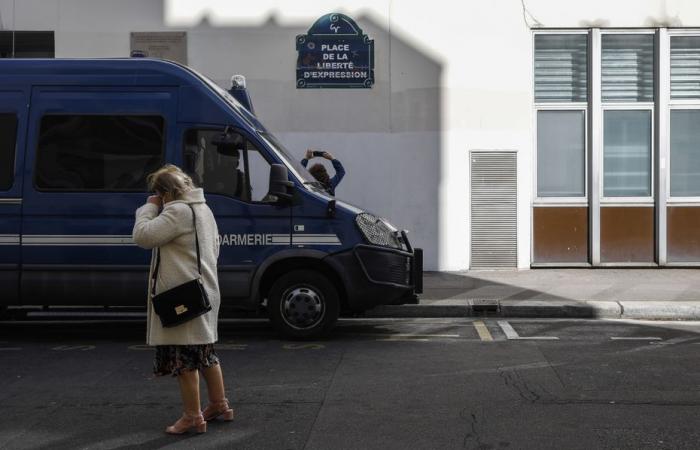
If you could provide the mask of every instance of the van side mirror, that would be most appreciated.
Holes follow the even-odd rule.
[[[279,164],[272,164],[270,169],[269,190],[268,194],[276,197],[281,201],[291,201],[293,197],[294,182],[289,181],[287,168],[283,165]]]

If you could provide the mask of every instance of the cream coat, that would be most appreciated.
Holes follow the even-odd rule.
[[[172,288],[195,278],[198,274],[197,269],[195,239],[192,215],[189,205],[193,206],[196,216],[201,258],[203,284],[212,306],[212,311],[178,326],[167,328],[162,327],[160,320],[153,310],[150,295],[151,278],[155,264],[155,249],[152,253],[147,302],[147,345],[189,345],[214,343],[218,340],[217,326],[220,298],[217,274],[217,261],[219,253],[218,230],[214,216],[205,201],[202,189],[193,189],[178,200],[166,203],[160,215],[156,205],[148,203],[137,209],[133,232],[133,241],[139,246],[146,249],[160,248],[161,258],[156,287],[156,294]]]

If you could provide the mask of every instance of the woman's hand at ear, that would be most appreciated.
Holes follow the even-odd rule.
[[[147,202],[155,205],[160,208],[162,207],[162,200],[160,196],[156,195],[152,195],[148,197]]]

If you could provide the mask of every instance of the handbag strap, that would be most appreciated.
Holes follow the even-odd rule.
[[[197,261],[198,274],[202,276],[201,267],[200,246],[199,245],[197,229],[196,221],[196,217],[194,209],[191,204],[188,204],[192,212],[193,224],[195,236],[195,242]],[[157,275],[159,270],[160,262],[160,248],[156,248],[156,262],[154,270],[152,275],[151,292],[151,297],[155,296],[156,289]]]

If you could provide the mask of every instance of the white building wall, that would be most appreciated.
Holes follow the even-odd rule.
[[[14,2],[14,28],[25,30],[56,30],[56,57],[120,57],[129,55],[129,32],[136,31],[187,30],[189,65],[226,86],[231,73],[245,73],[257,115],[300,158],[307,147],[327,149],[344,162],[349,174],[338,189],[338,196],[387,217],[397,225],[409,229],[415,245],[425,248],[425,269],[460,270],[469,268],[469,150],[517,150],[518,156],[518,267],[529,268],[531,236],[530,223],[533,182],[532,27],[621,27],[700,26],[700,3],[695,0],[593,0],[582,2],[547,0],[450,1],[446,0],[346,1],[342,8],[328,0],[308,0],[299,5],[273,0],[250,2],[172,0],[164,4],[157,0],[0,0],[0,26],[11,30]],[[365,90],[301,90],[295,88],[295,35],[305,33],[317,18],[334,10],[350,15],[375,42],[375,87]]]

